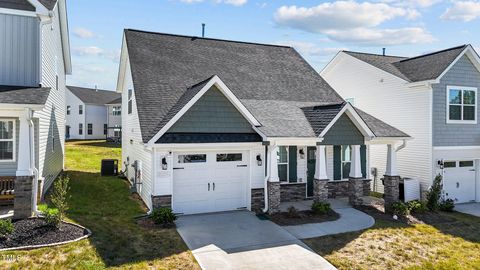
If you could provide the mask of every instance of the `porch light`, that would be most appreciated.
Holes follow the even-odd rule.
[[[162,160],[162,170],[167,170],[167,166],[168,168],[167,163],[167,162],[165,157],[163,157]]]
[[[262,166],[262,161],[261,156],[259,153],[256,157],[257,163],[258,166]]]
[[[300,159],[304,159],[305,155],[304,150],[302,147],[299,151]]]

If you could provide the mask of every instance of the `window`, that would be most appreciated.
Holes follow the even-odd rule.
[[[121,137],[121,130],[120,125],[115,125],[114,132],[114,137]]]
[[[454,161],[444,161],[444,168],[455,168],[456,166],[456,162]]]
[[[79,115],[82,115],[83,113],[83,105],[79,105]]]
[[[191,155],[179,155],[178,158],[178,163],[205,163],[207,158],[207,155],[205,154],[195,154]]]
[[[15,121],[13,120],[0,120],[0,161],[14,161],[15,149]]]
[[[344,179],[349,178],[350,169],[351,165],[352,151],[352,147],[348,145],[342,145],[341,148],[341,179]]]
[[[117,116],[121,116],[121,106],[113,106],[112,111],[112,115]]]
[[[93,133],[93,126],[90,122],[88,125],[87,123],[87,133],[88,135],[92,135]]]
[[[79,125],[79,133],[78,131],[79,135],[83,135],[83,125],[81,122]]]
[[[459,167],[472,167],[474,166],[474,162],[472,161],[459,161]]]
[[[69,114],[70,116],[71,110],[71,106],[67,106],[66,112],[68,116]]]
[[[280,181],[288,181],[289,177],[288,166],[288,147],[286,146],[280,146],[278,151],[277,153],[278,173]]]
[[[355,105],[355,98],[346,98],[345,101],[351,104],[351,105]]]
[[[465,87],[447,86],[447,123],[469,123],[476,124],[476,114],[477,110],[476,105],[477,88]]]
[[[132,112],[132,105],[133,91],[134,90],[130,89],[128,91],[128,114],[131,114]]]
[[[54,134],[55,136],[54,127],[54,123],[52,120],[50,125],[50,130],[49,134],[50,132],[51,146],[51,151],[54,152],[55,150],[55,138]]]
[[[104,124],[104,135],[108,135],[107,134],[108,127],[107,124]]]
[[[60,89],[59,88],[59,78],[57,74],[56,77],[56,83],[55,81],[56,86],[56,90]]]
[[[221,162],[238,161],[242,161],[242,154],[240,153],[234,153],[230,154],[230,153],[228,154],[217,154],[216,157],[217,162]]]

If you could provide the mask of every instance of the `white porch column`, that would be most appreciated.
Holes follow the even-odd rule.
[[[316,150],[316,156],[315,173],[314,178],[319,180],[323,180],[328,179],[326,163],[326,146],[324,145],[317,145]]]
[[[19,134],[18,138],[19,138],[18,146],[17,167],[16,176],[30,176],[33,174],[32,170],[30,148],[31,148],[30,141],[30,131],[29,122],[31,112],[27,108],[24,113],[19,117]]]
[[[270,160],[269,164],[270,164],[269,168],[270,172],[269,182],[279,182],[278,169],[278,159],[277,161],[278,156],[277,154],[279,149],[278,146],[274,145],[275,146],[271,146],[270,155]]]
[[[390,176],[398,176],[397,163],[396,151],[393,144],[388,144],[387,147],[388,147],[387,154],[387,159],[386,170],[385,175]]]
[[[360,149],[360,145],[352,145],[352,157],[350,170],[349,177],[352,178],[361,178],[363,177],[361,167],[361,160]]]

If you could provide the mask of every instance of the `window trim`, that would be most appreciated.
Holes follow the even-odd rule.
[[[82,108],[84,108],[83,105],[79,105],[78,110],[79,108],[79,115],[83,115],[83,113],[84,109]]]
[[[79,135],[82,135],[83,137],[84,133],[84,128],[83,123],[79,123],[79,127],[78,125],[79,130],[78,131]]]
[[[340,149],[341,153],[340,162],[341,165],[340,170],[341,180],[345,180],[349,179],[349,175],[345,178],[343,174],[343,164],[346,163],[350,163],[350,170],[351,168],[352,156],[353,150],[352,145],[340,145]],[[347,146],[350,148],[350,161],[344,161],[344,154],[343,147],[344,147]]]
[[[121,116],[121,106],[112,106],[112,115],[115,116]]]
[[[287,179],[285,180],[278,179],[282,183],[290,183],[290,173],[289,168],[290,170],[289,161],[290,163],[289,154],[289,146],[287,146],[281,145],[283,146],[278,146],[277,158],[277,170],[278,170],[280,165],[286,165],[287,167],[286,172],[287,170]],[[286,162],[280,162],[280,147],[285,147],[287,155]]]
[[[478,95],[477,96],[478,90],[476,87],[456,86],[452,85],[448,85],[447,87],[446,96],[446,123],[449,124],[477,124],[477,111]],[[475,95],[474,114],[475,120],[463,120],[463,110],[464,106],[463,102],[463,92],[465,91],[474,91]],[[462,120],[452,120],[449,118],[450,110],[450,105],[454,105],[461,106],[461,111],[460,113]],[[450,104],[450,91],[453,90],[460,90],[462,94],[461,95],[461,104]],[[470,105],[466,105],[467,106],[472,106]]]
[[[87,123],[87,134],[85,135],[93,135],[93,124],[91,123]]]
[[[66,110],[66,115],[71,115],[71,106],[69,105],[67,105]]]
[[[16,162],[16,139],[16,119],[8,118],[0,118],[0,121],[10,122],[11,120],[13,123],[13,132],[12,139],[0,139],[0,141],[4,142],[5,141],[7,142],[12,141],[13,145],[12,150],[13,148],[12,159],[6,160],[0,160],[0,163],[7,163]]]

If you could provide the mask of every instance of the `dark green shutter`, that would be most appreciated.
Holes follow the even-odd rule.
[[[289,146],[289,182],[297,182],[297,147],[295,146]]]
[[[339,145],[335,145],[333,146],[334,154],[334,158],[333,156],[334,164],[334,172],[333,177],[334,175],[334,180],[341,180],[341,169],[342,171],[341,162],[341,146]]]
[[[363,178],[366,178],[367,173],[366,169],[366,145],[361,145],[360,151],[361,159],[361,166],[362,174]]]

